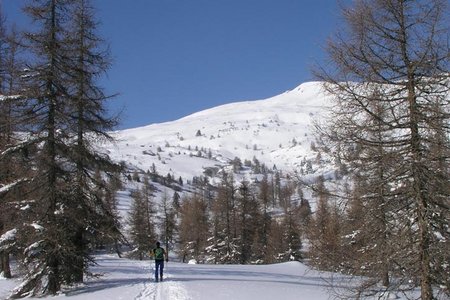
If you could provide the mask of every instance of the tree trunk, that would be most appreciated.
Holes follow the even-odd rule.
[[[82,283],[83,281],[84,269],[84,254],[85,248],[84,250],[83,230],[84,232],[83,227],[79,226],[78,225],[77,231],[75,234],[74,243],[76,254],[76,261],[72,263],[74,264],[73,270],[74,274],[71,275],[73,275],[73,279],[75,283]]]
[[[429,195],[426,186],[426,178],[424,178],[426,171],[423,160],[423,154],[421,148],[422,138],[419,131],[420,110],[418,106],[415,83],[416,79],[414,70],[407,53],[407,37],[406,28],[402,27],[402,34],[403,40],[401,44],[402,48],[403,59],[407,65],[407,80],[408,98],[410,121],[410,134],[412,161],[411,165],[412,171],[414,199],[416,207],[416,213],[419,231],[418,242],[419,259],[420,267],[421,296],[422,300],[433,300],[433,295],[431,281],[430,254],[429,252],[430,240],[430,230],[427,218],[428,212],[428,207]],[[404,25],[405,21],[400,24]]]
[[[12,278],[11,270],[10,268],[10,264],[9,253],[5,251],[4,251],[0,253],[0,254],[1,265],[0,272],[2,272],[4,277],[7,278]]]

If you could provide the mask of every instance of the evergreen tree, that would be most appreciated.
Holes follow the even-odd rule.
[[[177,216],[180,209],[181,206],[180,201],[181,198],[178,192],[174,192],[174,194],[172,198],[172,206],[175,211],[175,213]]]
[[[300,200],[300,204],[298,210],[298,214],[300,219],[301,227],[304,229],[308,228],[312,213],[311,207],[309,201],[304,197],[303,190],[299,186],[298,192]]]

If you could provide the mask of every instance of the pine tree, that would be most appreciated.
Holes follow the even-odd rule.
[[[298,187],[298,192],[300,200],[300,204],[298,208],[298,215],[300,219],[300,223],[302,228],[304,229],[308,228],[312,213],[311,206],[309,202],[304,196],[304,195],[303,191],[301,187]]]

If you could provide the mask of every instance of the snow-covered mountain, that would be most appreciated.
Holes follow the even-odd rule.
[[[304,167],[307,160],[311,160],[318,154],[311,150],[314,139],[312,132],[312,122],[320,116],[327,104],[327,98],[321,90],[321,85],[317,82],[308,82],[284,93],[267,99],[232,103],[201,111],[175,121],[115,132],[116,144],[103,145],[111,158],[117,161],[122,161],[136,170],[145,172],[154,169],[163,176],[169,174],[177,179],[189,180],[194,176],[201,176],[207,168],[225,168],[235,157],[239,158],[242,162],[258,160],[269,168],[275,167],[285,173],[297,172]]]

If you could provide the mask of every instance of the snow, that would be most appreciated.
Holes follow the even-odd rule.
[[[16,100],[20,99],[23,97],[20,95],[0,95],[0,103],[1,101]]]
[[[20,210],[24,211],[29,209],[32,207],[28,204],[26,204],[26,205],[20,208]]]
[[[15,239],[17,233],[17,229],[13,229],[6,232],[0,236],[0,243],[11,240]]]
[[[0,195],[4,193],[8,192],[14,188],[16,186],[21,183],[25,181],[27,179],[20,179],[13,182],[0,187]]]
[[[36,223],[31,223],[30,226],[32,226],[35,230],[39,231],[43,231],[44,229],[45,228],[41,225]]]
[[[92,299],[99,300],[122,299],[126,300],[135,299],[176,300],[230,300],[256,299],[261,300],[286,299],[311,299],[328,299],[329,295],[326,286],[326,282],[321,279],[321,274],[311,270],[297,262],[269,265],[217,265],[185,264],[177,262],[167,262],[165,269],[165,282],[155,283],[152,278],[153,270],[152,261],[134,261],[105,254],[97,257],[98,265],[91,268],[94,273],[103,275],[97,278],[90,278],[86,283],[79,287],[65,291],[51,299]],[[4,299],[8,294],[16,280],[1,280],[0,285],[0,298]]]
[[[155,164],[158,173],[164,176],[170,173],[177,178],[182,177],[184,181],[203,174],[205,168],[224,166],[236,157],[240,158],[242,162],[256,158],[270,168],[275,165],[281,170],[292,173],[299,170],[301,162],[306,158],[312,158],[310,147],[313,140],[312,129],[313,121],[318,119],[330,101],[321,91],[321,85],[317,82],[305,83],[290,91],[267,99],[232,103],[201,111],[174,121],[119,131],[112,134],[118,141],[113,144],[105,144],[100,147],[115,161],[124,161],[138,170],[147,171]],[[206,158],[209,151],[213,154],[211,159]],[[199,130],[202,136],[196,135]],[[202,156],[197,156],[200,151]]]
[[[0,246],[8,242],[11,242],[15,240],[16,239],[17,229],[14,228],[6,232],[0,236]]]
[[[97,264],[90,269],[95,276],[88,278],[84,284],[71,288],[67,288],[50,299],[87,300],[142,300],[146,299],[161,300],[250,300],[271,300],[275,299],[292,300],[302,299],[315,300],[324,300],[334,298],[336,289],[344,288],[350,284],[347,278],[342,275],[315,271],[300,262],[291,262],[268,265],[212,265],[183,263],[170,261],[165,265],[164,274],[164,282],[157,283],[153,280],[154,268],[154,261],[145,261],[131,260],[110,254],[100,254],[95,257]],[[21,283],[19,278],[6,280],[0,277],[0,299],[6,299],[11,293],[13,289]],[[390,293],[365,299],[411,299],[412,294],[406,295]],[[330,289],[330,283],[334,283],[335,289]],[[25,299],[38,299],[30,296]]]

